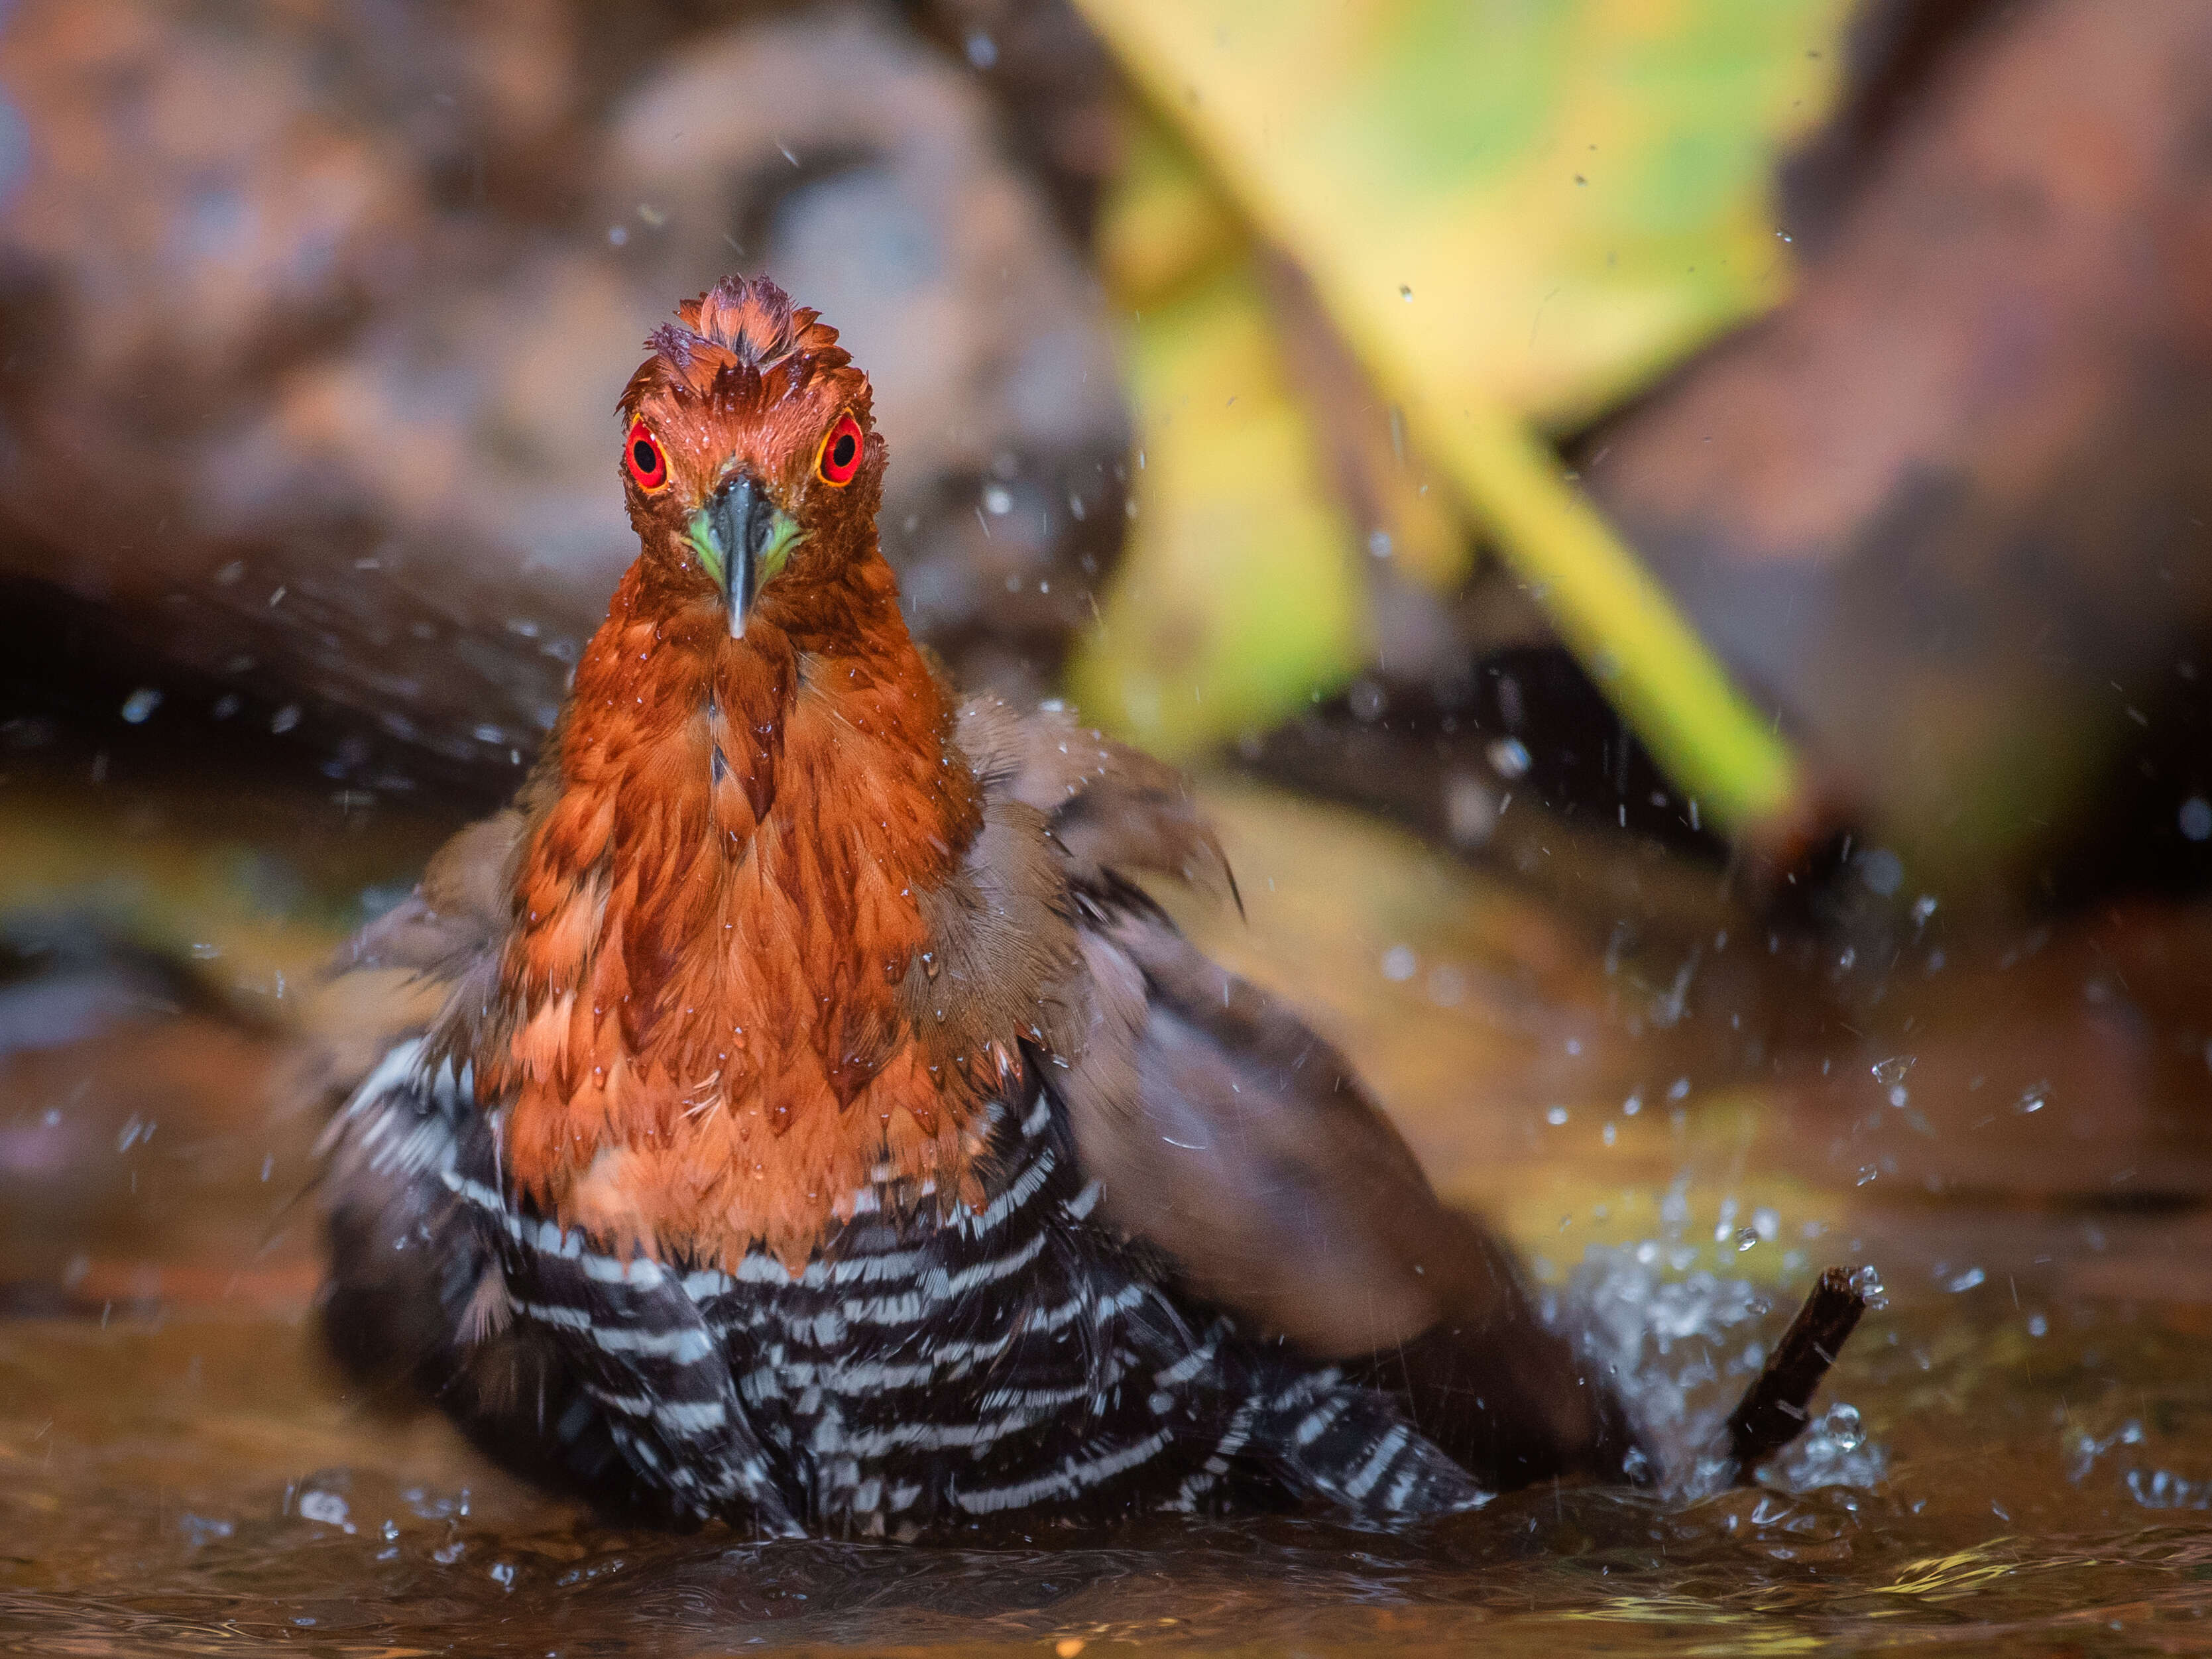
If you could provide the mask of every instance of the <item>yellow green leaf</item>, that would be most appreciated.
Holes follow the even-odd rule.
[[[1776,155],[1826,109],[1847,0],[1549,0],[1541,4],[1443,0],[1081,0],[1082,7],[1156,102],[1190,137],[1260,232],[1295,253],[1347,333],[1377,368],[1480,388],[1490,399],[1544,422],[1579,419],[1619,398],[1717,330],[1772,302],[1788,279],[1787,248],[1775,234],[1770,184]]]
[[[1128,378],[1139,436],[1131,538],[1105,601],[1103,623],[1071,665],[1070,687],[1088,714],[1173,757],[1185,755],[1219,736],[1273,723],[1350,676],[1362,659],[1364,594],[1346,552],[1352,532],[1322,483],[1313,429],[1289,386],[1251,258],[1235,256],[1146,313],[1130,336]]]
[[[1553,611],[1563,634],[1672,773],[1719,820],[1743,825],[1785,815],[1798,794],[1794,758],[1609,527],[1561,477],[1556,461],[1525,423],[1587,417],[1727,325],[1773,301],[1787,279],[1786,249],[1773,231],[1768,191],[1776,155],[1826,109],[1847,0],[1559,0],[1545,5],[1395,0],[1355,7],[1315,0],[1080,0],[1085,9],[1155,102],[1198,148],[1242,216],[1298,260],[1334,320],[1385,393],[1401,403],[1418,445],[1447,471]],[[1188,245],[1201,219],[1187,189],[1177,200]]]

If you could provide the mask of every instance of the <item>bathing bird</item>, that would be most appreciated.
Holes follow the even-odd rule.
[[[1235,899],[1224,854],[1181,775],[1059,708],[957,696],[909,634],[874,525],[888,457],[866,377],[830,327],[765,279],[731,278],[680,307],[623,392],[610,441],[639,550],[576,666],[568,698],[513,803],[444,846],[410,896],[356,936],[338,974],[352,1025],[330,1073],[323,1188],[331,1259],[321,1315],[329,1345],[357,1376],[434,1401],[495,1460],[615,1511],[760,1533],[910,1539],[1177,1512],[1295,1510],[1380,1525],[1450,1513],[1540,1479],[1633,1475],[1642,1462],[1610,1383],[1536,1317],[1511,1257],[1480,1226],[1444,1205],[1344,1058],[1278,1000],[1200,955],[1156,901],[1166,883]]]

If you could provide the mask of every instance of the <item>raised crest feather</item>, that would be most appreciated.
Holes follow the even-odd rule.
[[[837,343],[837,330],[821,322],[816,310],[795,307],[785,291],[767,277],[750,278],[733,275],[678,307],[678,321],[658,327],[646,342],[653,355],[636,372],[621,401],[625,414],[632,411],[653,389],[684,390],[702,399],[769,404],[804,387],[817,374],[848,370],[851,358]]]

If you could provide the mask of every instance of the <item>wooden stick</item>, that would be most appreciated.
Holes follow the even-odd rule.
[[[1759,1464],[1802,1435],[1809,1422],[1808,1403],[1869,1305],[1849,1269],[1832,1267],[1824,1272],[1768,1360],[1728,1420],[1726,1455],[1735,1467],[1731,1484],[1749,1484]]]

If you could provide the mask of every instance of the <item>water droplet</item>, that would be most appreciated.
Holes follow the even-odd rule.
[[[134,690],[124,702],[120,709],[121,718],[127,723],[135,725],[143,723],[158,708],[163,699],[163,693],[157,689],[143,687]]]
[[[1856,861],[1861,880],[1872,892],[1886,897],[1895,893],[1904,879],[1904,865],[1898,854],[1887,848],[1870,848],[1862,854]]]
[[[197,1548],[214,1540],[228,1538],[234,1534],[234,1523],[225,1519],[205,1517],[186,1511],[179,1517],[179,1529],[191,1547]]]
[[[1879,1310],[1887,1306],[1886,1287],[1877,1270],[1871,1264],[1859,1267],[1850,1274],[1850,1282],[1852,1290],[1865,1301],[1869,1310]],[[1866,1178],[1872,1178],[1869,1170]]]
[[[1516,738],[1508,737],[1495,740],[1488,747],[1486,753],[1490,765],[1500,776],[1509,780],[1517,780],[1527,774],[1532,763],[1532,757],[1524,744]]]
[[[1413,975],[1418,965],[1416,955],[1410,946],[1401,944],[1393,946],[1385,952],[1382,959],[1382,970],[1385,978],[1394,982],[1403,982]]]

